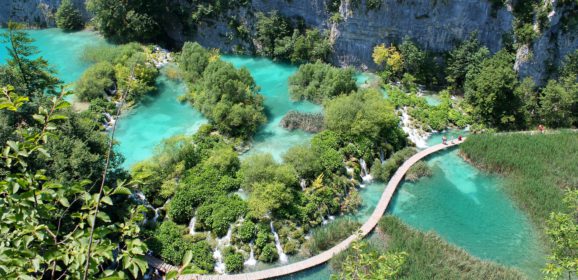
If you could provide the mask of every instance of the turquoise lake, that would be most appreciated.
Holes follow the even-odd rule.
[[[517,209],[501,188],[502,182],[500,178],[484,173],[463,161],[458,154],[458,149],[438,154],[427,159],[434,172],[433,176],[414,183],[403,183],[388,210],[416,229],[434,231],[450,242],[463,248],[474,256],[517,268],[536,279],[543,262],[542,250],[537,236],[525,215]],[[161,76],[158,81],[159,89],[157,93],[120,120],[116,136],[119,142],[118,151],[125,155],[127,167],[150,156],[157,145],[170,136],[183,133],[193,133],[206,120],[188,105],[179,103],[176,98],[187,90],[184,85]],[[291,146],[308,142],[312,135],[300,131],[288,132],[278,126],[279,121],[290,110],[313,112],[322,111],[320,106],[306,102],[292,102],[288,97],[287,78],[298,69],[293,66],[276,63],[267,59],[236,56],[221,56],[238,67],[247,67],[261,88],[269,120],[257,133],[253,147],[248,153],[271,152],[277,160]],[[88,66],[80,60],[84,46],[107,43],[94,32],[63,33],[55,29],[29,31],[41,53],[58,72],[58,77],[68,83],[75,81]],[[373,183],[360,192],[364,200],[364,206],[356,217],[363,222],[371,212],[381,195],[385,184]],[[290,279],[327,279],[331,272],[325,265],[291,276]],[[0,63],[4,63],[7,54],[4,47],[0,45]],[[428,142],[433,145],[440,142],[441,135],[433,135]],[[357,80],[363,82],[362,77]]]

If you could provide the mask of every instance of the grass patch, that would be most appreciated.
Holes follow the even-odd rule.
[[[314,231],[310,239],[305,242],[304,247],[304,254],[311,256],[316,255],[324,251],[329,249],[345,239],[355,232],[361,227],[361,223],[348,219],[339,219],[324,226]]]
[[[563,191],[567,189],[575,189],[578,185],[578,165],[576,161],[578,157],[578,133],[562,132],[560,133],[532,135],[526,134],[492,134],[472,135],[461,146],[462,153],[475,164],[489,171],[500,173],[506,177],[505,188],[518,205],[527,212],[534,223],[543,233],[543,225],[551,212],[566,212],[562,203]]]
[[[432,170],[427,164],[425,161],[421,160],[414,164],[407,172],[405,176],[405,179],[411,182],[415,182],[419,180],[420,178],[425,177],[429,177],[433,175],[433,171]]]
[[[383,217],[378,225],[379,230],[385,235],[386,243],[386,253],[392,253],[404,251],[408,254],[406,262],[399,277],[401,279],[525,279],[524,275],[520,272],[489,261],[484,261],[472,256],[462,249],[448,243],[436,234],[432,232],[424,233],[411,228],[394,216],[387,215]],[[378,250],[380,246],[367,246],[373,250]]]

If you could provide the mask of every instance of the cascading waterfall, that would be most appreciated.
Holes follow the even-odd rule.
[[[383,148],[380,148],[380,161],[382,164],[385,160],[385,156],[384,153]]]
[[[103,114],[107,120],[106,120],[104,124],[106,130],[112,127],[116,121],[109,113],[105,112]]]
[[[362,169],[361,176],[363,180],[363,182],[370,182],[373,178],[370,173],[367,167],[367,166],[366,162],[362,159],[359,159],[359,162]]]
[[[407,112],[407,108],[404,108],[398,111],[401,111],[401,124],[403,131],[407,133],[410,140],[415,143],[418,148],[427,148],[427,138],[429,137],[429,133],[424,132],[420,129],[414,128],[412,127],[412,123],[409,115]]]
[[[196,233],[195,229],[196,217],[193,217],[190,222],[189,225],[189,233],[190,235],[194,235]]]
[[[232,233],[232,229],[230,226],[229,229],[227,233],[224,237],[220,238],[217,238],[217,245],[213,254],[213,258],[216,260],[215,267],[215,271],[220,274],[224,274],[226,270],[226,267],[223,258],[222,254],[221,249],[229,245],[230,243]]]
[[[301,179],[300,181],[300,185],[303,191],[304,189],[305,191],[306,186],[307,188],[307,183],[305,179]]]
[[[286,254],[283,252],[283,248],[282,248],[279,237],[277,233],[274,228],[273,222],[270,223],[271,230],[274,236],[275,242],[275,246],[276,246],[279,257],[279,261],[282,263],[286,263],[288,262],[288,258]]]
[[[251,248],[249,259],[246,261],[244,263],[245,266],[255,266],[257,264],[257,260],[255,259],[254,254],[253,242],[251,242],[250,245],[250,250]]]

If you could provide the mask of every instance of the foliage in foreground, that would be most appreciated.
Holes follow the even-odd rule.
[[[349,219],[338,219],[314,231],[310,239],[304,244],[307,251],[310,256],[316,255],[331,248],[351,235],[357,231],[361,225],[360,223]]]
[[[351,244],[350,253],[346,256],[344,261],[339,269],[342,272],[338,275],[332,275],[332,279],[352,280],[373,279],[396,279],[402,270],[406,262],[407,256],[405,252],[382,254],[374,250],[368,250],[368,244],[365,242],[360,242],[358,241]]]
[[[567,191],[564,197],[563,202],[566,207],[567,212],[555,212],[551,213],[546,225],[546,233],[551,242],[552,250],[548,258],[549,262],[543,270],[546,279],[555,279],[566,278],[571,279],[578,276],[578,190]]]

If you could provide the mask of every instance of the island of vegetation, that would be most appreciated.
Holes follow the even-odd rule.
[[[239,274],[258,262],[286,264],[296,258],[314,257],[357,232],[362,224],[353,218],[364,203],[359,192],[370,182],[386,183],[405,161],[424,147],[428,135],[457,128],[471,134],[461,147],[460,155],[471,164],[505,178],[504,189],[518,207],[528,214],[549,256],[542,271],[546,279],[578,278],[578,164],[578,49],[553,64],[545,81],[536,81],[517,72],[516,56],[544,30],[553,2],[522,1],[512,4],[515,18],[512,37],[504,41],[500,50],[491,52],[474,33],[445,53],[431,51],[413,37],[375,45],[371,54],[376,79],[370,87],[358,84],[354,67],[335,67],[333,44],[336,28],[318,29],[299,17],[287,17],[277,11],[253,12],[250,1],[190,1],[194,9],[153,1],[88,0],[85,7],[93,19],[89,22],[73,0],[63,0],[54,12],[54,24],[68,33],[90,26],[111,42],[83,50],[82,60],[89,66],[76,82],[66,86],[35,46],[24,25],[11,22],[2,31],[2,43],[8,47],[6,61],[0,61],[0,138],[3,145],[0,174],[0,279],[141,279],[148,276],[175,279],[184,274]],[[476,258],[433,233],[421,233],[390,215],[383,217],[373,237],[358,241],[330,262],[334,279],[462,279],[524,279],[528,276],[512,268]],[[322,113],[290,111],[277,125],[291,131],[304,130],[311,139],[291,148],[278,160],[270,153],[249,153],[259,132],[272,118],[256,80],[247,68],[238,68],[223,59],[219,49],[208,49],[186,36],[178,45],[163,31],[165,25],[181,25],[196,33],[214,19],[229,18],[227,25],[236,31],[222,35],[228,41],[240,42],[232,52],[262,56],[292,65],[297,69],[287,82],[291,102],[307,102],[321,106]],[[125,168],[115,135],[118,121],[158,95],[158,78],[164,75],[186,86],[186,93],[177,100],[202,114],[208,121],[195,132],[164,139],[148,159]],[[323,1],[333,28],[348,16],[341,8],[343,1]],[[426,161],[419,161],[406,173],[405,180],[415,182],[434,173]],[[576,1],[556,1],[555,5],[571,9],[559,28],[575,29]],[[152,256],[180,269],[161,275],[146,262]],[[364,4],[367,14],[381,9],[383,1],[345,1],[355,7]],[[244,8],[252,22],[244,21],[229,12]],[[433,91],[437,98],[434,105],[425,96]],[[491,1],[497,10],[505,1]]]

